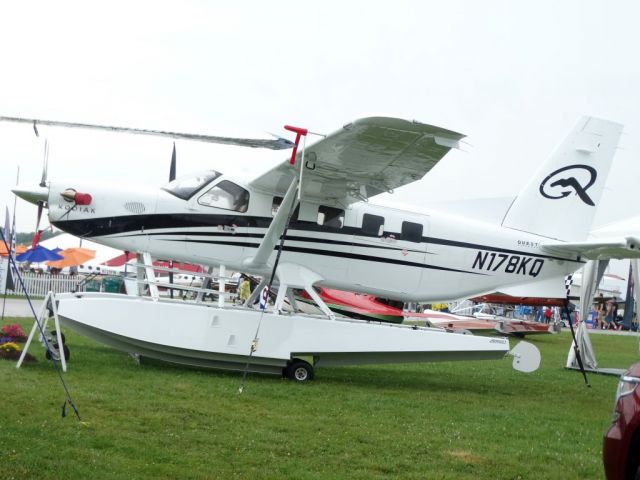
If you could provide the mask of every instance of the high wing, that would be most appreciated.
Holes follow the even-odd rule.
[[[316,199],[343,205],[367,199],[382,192],[386,192],[420,179],[452,148],[456,148],[464,135],[445,129],[413,121],[384,117],[371,117],[354,121],[307,148],[304,154],[304,166],[301,183],[301,196],[307,200]],[[302,160],[302,152],[298,152],[295,166],[286,161],[253,180],[251,187],[273,194],[284,195],[292,181],[299,173],[297,166]]]
[[[182,140],[189,140],[210,143],[222,144],[255,148],[266,148],[275,150],[288,149],[293,147],[293,143],[285,138],[265,139],[258,139],[227,137],[199,134],[124,127],[100,125],[74,122],[14,117],[0,116],[0,121],[29,124],[33,125],[34,131],[38,135],[37,125],[71,128],[88,129],[112,132],[136,134],[165,137]]]
[[[543,244],[541,249],[545,252],[556,255],[572,255],[592,260],[601,259],[611,259],[640,258],[640,238],[633,236],[628,236],[624,237],[618,237],[579,242],[567,243],[556,242]]]

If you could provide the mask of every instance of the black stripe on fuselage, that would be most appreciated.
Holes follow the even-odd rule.
[[[264,234],[257,233],[207,232],[177,231],[175,229],[196,228],[216,228],[227,227],[231,228],[242,227],[267,229],[272,221],[272,217],[264,217],[240,215],[182,214],[150,214],[75,220],[53,221],[53,225],[67,232],[80,237],[114,236],[137,236],[141,234],[153,235],[226,236],[231,234],[251,238],[262,238]],[[422,243],[490,251],[529,256],[537,258],[582,263],[586,263],[578,259],[560,257],[485,245],[433,237],[422,237]],[[322,226],[314,222],[294,220],[289,227],[291,231],[297,230],[363,237],[378,238],[378,236],[364,234],[360,228],[346,226],[341,229]],[[298,241],[329,243],[396,250],[401,250],[390,245],[370,245],[344,241],[324,239],[315,239],[311,237],[294,237]],[[393,236],[401,240],[401,233],[384,231],[384,236]],[[172,229],[172,232],[153,232],[160,229]]]
[[[384,244],[371,244],[359,243],[355,241],[342,241],[323,238],[296,236],[287,234],[286,239],[292,241],[320,243],[333,245],[354,246],[366,248],[372,248],[397,251],[404,251],[416,253],[426,253],[422,250],[407,249],[400,247],[395,247]],[[257,238],[262,239],[265,234],[253,233],[238,233],[230,231],[221,233],[219,232],[201,232],[180,231],[176,232],[148,232],[147,235],[154,236],[171,236],[192,237],[196,236],[219,237],[225,237],[232,236],[240,238]],[[139,236],[140,233],[123,235],[117,238],[133,236]],[[377,239],[380,237],[373,237]]]
[[[326,250],[291,246],[286,244],[283,247],[283,251],[316,255],[329,256],[381,263],[393,264],[398,265],[452,272],[486,276],[487,274],[479,272],[469,271],[431,265],[427,264],[387,258],[378,256],[373,256],[330,250]],[[170,241],[176,241],[191,243],[202,243],[212,245],[217,245],[241,247],[258,248],[259,244],[244,242],[216,241],[198,240],[189,239],[184,240],[167,240]],[[278,249],[277,245],[274,249]]]
[[[578,263],[587,263],[581,260],[534,253],[526,252],[498,247],[451,240],[432,237],[422,237],[427,244],[450,246],[473,249],[493,251],[494,252],[506,253],[518,255],[524,255],[536,258],[573,262]]]

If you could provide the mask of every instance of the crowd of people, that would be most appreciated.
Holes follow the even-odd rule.
[[[618,330],[629,329],[629,325],[624,325],[623,318],[618,311],[618,303],[614,298],[606,299],[601,292],[597,298],[589,317],[594,329],[611,330]],[[535,308],[535,321],[542,323],[551,323],[556,319],[560,318],[566,320],[566,313],[564,308],[544,306]],[[631,324],[632,329],[637,329],[637,321],[635,312]],[[573,308],[570,308],[570,314],[573,318]],[[576,316],[573,323],[578,320]]]
[[[541,323],[545,323],[547,324],[552,323],[557,316],[563,316],[557,311],[558,307],[540,306],[535,308],[535,321]]]
[[[594,328],[601,329],[621,330],[623,328],[622,317],[618,315],[618,303],[613,299],[605,300],[604,296],[601,292],[597,298],[595,310],[596,314],[595,317]]]

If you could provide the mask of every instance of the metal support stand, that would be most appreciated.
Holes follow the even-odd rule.
[[[149,252],[140,252],[136,254],[138,266],[136,268],[137,276],[138,280],[146,276],[150,296],[154,301],[158,301],[159,297],[158,288],[156,284],[156,279],[151,256]],[[139,296],[144,296],[145,292],[145,284],[139,281],[138,288]]]
[[[218,283],[219,289],[218,306],[223,309],[225,305],[225,297],[226,283],[225,279],[226,273],[226,265],[220,265],[219,272],[219,278]]]
[[[305,287],[305,290],[311,297],[316,303],[321,310],[329,319],[334,320],[336,319],[335,315],[329,308],[326,304],[320,297],[312,286],[308,287]]]
[[[289,288],[287,290],[287,296],[289,300],[290,305],[294,312],[298,312],[299,308],[294,294],[293,289]]]
[[[16,365],[16,368],[20,368],[25,358],[31,343],[36,332],[41,328],[41,337],[46,331],[47,325],[50,318],[53,318],[62,370],[65,373],[67,369],[66,364],[66,359],[64,353],[64,347],[61,330],[54,293],[49,291],[42,304],[37,317],[34,321],[33,325],[24,348]],[[51,317],[47,314],[49,302],[50,302],[53,317]],[[41,338],[41,343],[45,340]]]
[[[202,290],[197,293],[196,298],[196,303],[200,303],[204,301],[205,290],[211,288],[213,281],[212,277],[214,272],[214,267],[210,266],[207,269],[207,276],[203,278],[202,283]]]
[[[315,272],[305,267],[298,265],[284,262],[277,267],[277,275],[281,280],[275,304],[276,311],[282,311],[283,304],[286,292],[291,290],[291,288],[300,288],[304,289],[317,305],[324,314],[331,320],[335,320],[335,315],[320,297],[312,286],[322,280],[321,276]]]
[[[145,266],[145,271],[146,277],[149,283],[149,289],[150,295],[155,302],[159,299],[159,294],[157,285],[155,284],[156,280],[155,273],[153,267],[153,262],[151,256],[149,252],[143,252],[143,258]]]
[[[263,289],[267,286],[268,282],[268,278],[263,278],[260,282],[251,293],[249,297],[242,306],[251,307],[257,300]]]

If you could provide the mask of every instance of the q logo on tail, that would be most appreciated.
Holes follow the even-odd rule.
[[[551,173],[541,183],[539,189],[540,193],[545,197],[551,199],[561,199],[567,197],[573,192],[586,204],[592,206],[596,206],[586,191],[595,183],[597,176],[597,171],[591,166],[578,164],[563,167]]]

